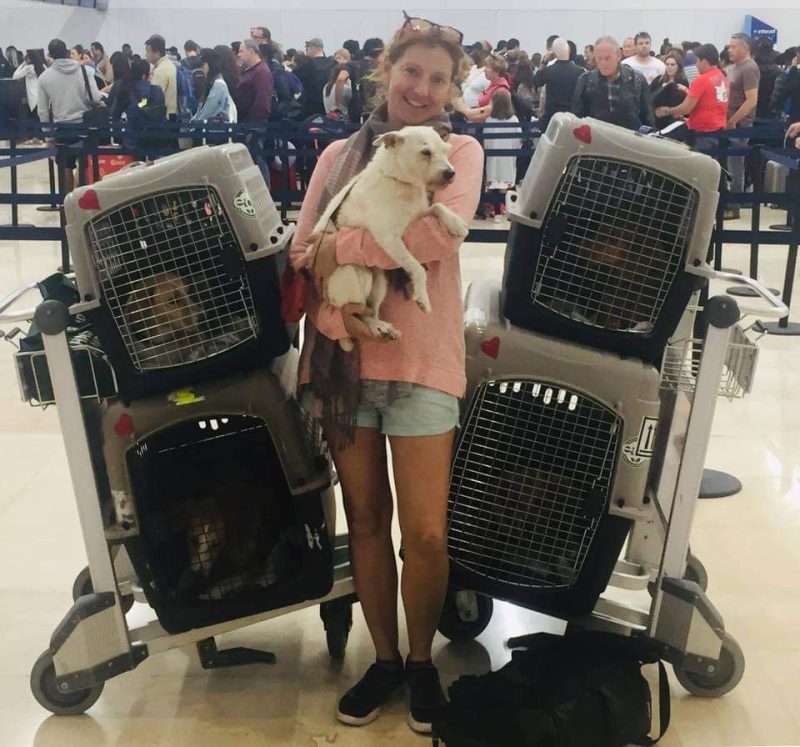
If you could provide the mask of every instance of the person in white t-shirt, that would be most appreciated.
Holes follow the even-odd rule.
[[[485,60],[488,55],[483,49],[475,49],[469,55],[474,63],[466,79],[462,85],[462,94],[465,106],[468,108],[474,108],[478,106],[478,99],[489,86],[490,82],[485,75],[484,70],[484,66]]]
[[[664,74],[665,70],[665,66],[663,62],[657,58],[651,55],[651,36],[646,32],[640,32],[635,37],[636,54],[623,60],[622,63],[628,65],[634,69],[639,71],[645,78],[648,84],[658,77]]]

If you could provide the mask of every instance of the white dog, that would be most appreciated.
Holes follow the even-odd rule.
[[[464,240],[469,228],[458,215],[441,203],[432,203],[433,190],[454,180],[455,171],[448,159],[450,147],[432,126],[411,126],[379,136],[374,142],[378,149],[369,164],[333,198],[314,228],[314,234],[319,235],[346,227],[366,229],[392,260],[410,276],[412,291],[412,298],[423,311],[430,312],[431,308],[427,290],[427,275],[425,269],[406,247],[402,238],[409,225],[420,216],[435,215],[453,237]],[[362,319],[374,336],[397,340],[400,334],[391,324],[380,319],[379,310],[389,288],[385,271],[355,265],[340,265],[327,280],[327,301],[336,308],[354,302],[368,306],[372,314]],[[343,350],[353,350],[353,340],[347,338],[339,341]]]

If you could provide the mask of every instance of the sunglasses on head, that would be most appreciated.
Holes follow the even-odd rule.
[[[431,21],[422,18],[409,16],[407,12],[403,11],[405,20],[399,34],[399,42],[417,36],[427,36],[442,39],[440,40],[458,45],[463,43],[463,33],[455,28],[448,26],[443,26]]]

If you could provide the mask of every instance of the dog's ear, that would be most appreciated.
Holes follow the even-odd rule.
[[[404,138],[396,132],[389,132],[378,136],[373,142],[373,146],[378,147],[383,144],[388,148],[394,147],[404,142]]]
[[[436,122],[430,125],[435,132],[439,135],[441,139],[447,142],[451,133],[451,127],[447,124],[443,122]]]

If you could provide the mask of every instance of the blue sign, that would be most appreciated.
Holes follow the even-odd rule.
[[[756,39],[764,37],[768,38],[773,44],[777,44],[777,29],[751,15],[747,15],[745,18],[744,32],[755,40]]]

